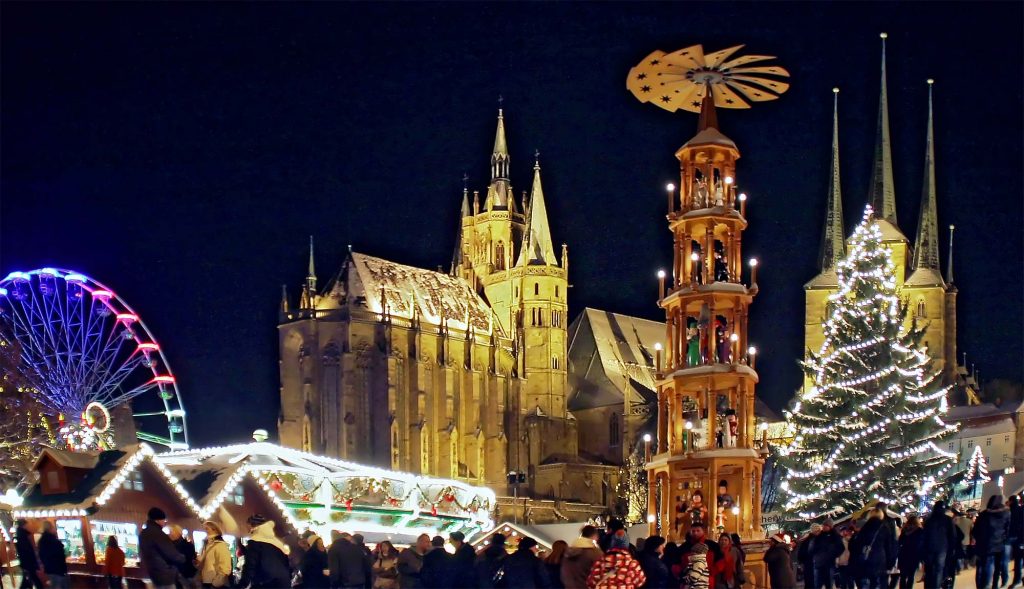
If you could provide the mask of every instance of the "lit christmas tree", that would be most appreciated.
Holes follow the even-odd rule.
[[[947,408],[947,387],[942,387],[921,342],[924,331],[914,323],[909,330],[903,326],[908,308],[900,302],[892,263],[869,205],[850,241],[848,256],[837,264],[838,291],[829,298],[825,337],[821,350],[803,364],[814,385],[800,394],[797,403],[787,417],[796,434],[793,442],[783,450],[785,510],[792,516],[809,518],[853,512],[878,499],[901,508],[917,507],[919,500],[936,491],[936,484],[956,464],[956,454],[943,450],[939,444],[957,428],[941,420]]]
[[[979,484],[983,485],[991,480],[988,470],[987,461],[982,451],[980,446],[975,446],[971,458],[969,459],[968,466],[961,479],[961,484],[966,487],[970,488],[972,497],[977,495],[977,488]]]

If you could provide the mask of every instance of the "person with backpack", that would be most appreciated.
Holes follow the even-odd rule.
[[[946,507],[944,502],[940,500],[935,502],[931,513],[925,521],[920,536],[920,546],[924,571],[924,584],[927,589],[936,589],[940,587],[946,576],[946,572],[950,567],[950,561],[956,559],[959,543],[957,536],[957,530],[952,519],[946,512]]]
[[[493,589],[500,586],[504,573],[502,565],[508,554],[505,546],[506,538],[503,534],[495,533],[491,538],[490,543],[476,559],[475,566],[477,585],[480,589]]]
[[[620,529],[610,536],[609,549],[601,559],[594,563],[587,580],[587,589],[635,589],[643,586],[646,581],[646,577],[640,564],[630,554],[630,545],[624,530]]]
[[[868,520],[850,542],[851,564],[856,577],[860,580],[857,584],[860,589],[886,589],[888,572],[894,567],[897,556],[896,538],[892,528],[886,523],[884,511],[876,507],[869,512]]]

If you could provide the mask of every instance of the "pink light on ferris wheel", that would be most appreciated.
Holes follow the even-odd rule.
[[[129,324],[138,321],[138,316],[132,313],[120,313],[116,315],[117,321],[122,322]]]
[[[155,343],[140,343],[137,349],[142,352],[149,353],[159,351],[159,346]]]
[[[108,299],[112,297],[113,293],[107,290],[101,289],[96,290],[92,291],[92,297],[96,299]]]
[[[158,375],[160,376],[155,376],[152,382],[159,384],[171,384],[175,383],[175,377],[168,375]]]

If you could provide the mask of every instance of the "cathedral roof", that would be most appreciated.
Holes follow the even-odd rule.
[[[945,287],[945,283],[940,273],[937,269],[924,267],[914,270],[904,283],[904,287],[912,288],[917,287],[938,286]]]
[[[838,287],[838,278],[834,268],[830,268],[820,273],[804,285],[804,289],[833,288]]]
[[[559,265],[554,252],[541,180],[539,162],[534,166],[534,176],[526,228],[517,266],[540,264],[552,266]]]
[[[479,334],[488,334],[499,328],[487,303],[461,279],[444,273],[413,267],[354,252],[346,263],[349,269],[346,284],[333,284],[331,298],[347,296],[353,298],[365,297],[366,307],[377,313],[384,312],[385,306],[390,315],[407,319],[418,317],[421,321],[433,325],[440,325],[443,321],[451,328],[463,330],[469,325]]]
[[[883,218],[877,218],[875,219],[879,226],[882,236],[882,242],[890,242],[897,241],[908,242],[908,239],[896,225],[888,220]]]
[[[638,402],[653,399],[655,389],[655,344],[664,342],[666,329],[663,323],[595,309],[586,308],[570,326],[569,338],[570,386],[574,389],[569,401],[569,410],[575,410],[621,404],[627,388]]]

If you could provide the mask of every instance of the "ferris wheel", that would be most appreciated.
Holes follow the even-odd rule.
[[[62,269],[45,268],[26,272],[12,272],[0,281],[0,337],[20,353],[19,375],[57,424],[58,438],[71,449],[80,450],[111,447],[132,428],[139,439],[175,449],[188,448],[185,415],[174,376],[157,341],[136,313],[110,289],[84,274]]]

